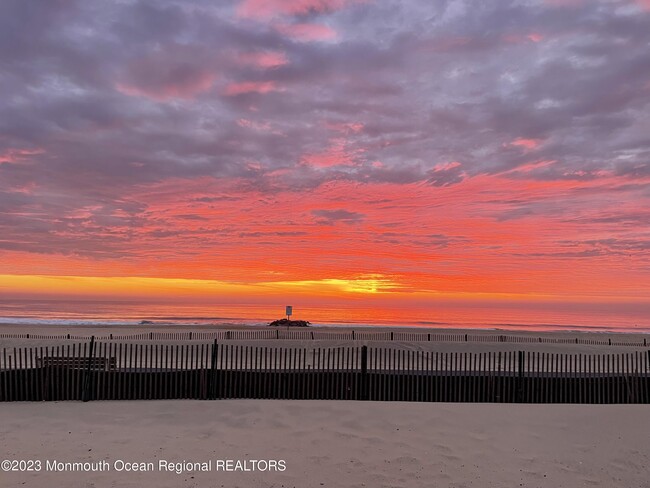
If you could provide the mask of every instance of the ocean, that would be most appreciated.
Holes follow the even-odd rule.
[[[462,305],[454,304],[415,308],[366,308],[353,306],[341,307],[309,307],[294,303],[294,319],[308,320],[315,326],[363,326],[367,327],[398,326],[416,327],[556,331],[571,331],[650,333],[650,320],[645,306],[630,310],[601,304],[581,307],[559,306],[552,307],[515,305],[511,306]],[[42,300],[2,299],[0,303],[0,323],[54,325],[90,324],[95,325],[136,325],[146,321],[159,325],[194,325],[225,324],[258,326],[283,317],[285,303],[274,306],[254,304],[199,304],[93,300]]]

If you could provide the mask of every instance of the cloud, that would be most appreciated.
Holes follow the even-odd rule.
[[[237,13],[238,17],[266,20],[279,16],[302,16],[310,14],[316,14],[327,13],[342,9],[346,6],[357,2],[360,0],[244,0],[237,6]]]
[[[327,168],[337,166],[352,166],[356,164],[363,152],[362,150],[350,150],[347,146],[346,138],[337,138],[330,140],[330,146],[324,151],[316,153],[306,154],[301,159],[305,164],[319,168]]]
[[[342,209],[329,210],[327,209],[318,209],[316,210],[312,210],[312,215],[319,218],[319,222],[324,224],[331,225],[335,224],[339,222],[349,224],[358,223],[365,219],[365,215],[355,212]]]
[[[642,210],[650,205],[650,117],[650,66],[648,14],[636,1],[553,2],[518,0],[470,5],[466,2],[241,1],[232,6],[217,2],[162,0],[156,2],[38,1],[0,1],[0,182],[0,229],[3,264],[18,273],[50,265],[128,274],[144,270],[169,275],[218,272],[260,277],[264,266],[275,272],[318,274],[323,269],[362,275],[381,265],[384,272],[454,277],[457,283],[477,283],[498,288],[505,282],[533,287],[547,278],[516,273],[543,269],[551,261],[579,252],[589,266],[577,270],[595,283],[604,276],[617,276],[617,283],[639,283],[647,219]],[[294,234],[305,266],[295,270],[280,241]],[[606,257],[631,248],[635,267],[618,266]],[[384,242],[386,257],[380,264],[373,254],[384,230],[395,232]],[[197,256],[210,265],[198,270],[183,262],[183,255]],[[499,269],[513,270],[512,282],[484,276]],[[558,245],[558,233],[581,246]],[[517,255],[552,255],[535,261]],[[340,242],[355,242],[343,250]]]
[[[163,50],[157,50],[144,56],[131,60],[126,66],[116,85],[117,90],[129,96],[143,96],[159,101],[163,101],[173,98],[189,99],[207,91],[212,87],[217,77],[216,73],[197,57],[197,53],[193,49],[180,46],[172,45]]]
[[[244,65],[250,65],[262,69],[276,68],[285,65],[289,63],[286,53],[282,51],[261,51],[259,52],[247,52],[241,53],[237,56],[237,60]]]
[[[263,94],[279,90],[279,89],[275,81],[246,81],[231,83],[225,88],[224,94],[228,96],[235,96],[245,94],[254,93]]]
[[[437,165],[427,173],[428,179],[427,181],[434,186],[445,186],[460,182],[465,178],[466,174],[462,168],[462,164],[454,160],[453,162],[443,163]]]
[[[13,164],[20,163],[27,161],[33,156],[41,154],[44,152],[42,149],[29,149],[8,148],[4,152],[0,153],[0,164],[7,163]]]
[[[284,35],[298,41],[308,42],[313,41],[326,41],[335,40],[338,35],[334,29],[326,25],[313,23],[297,23],[293,24],[277,24],[274,26],[275,30]]]
[[[522,148],[526,151],[531,151],[539,147],[542,142],[540,139],[518,138],[514,140],[508,145]]]

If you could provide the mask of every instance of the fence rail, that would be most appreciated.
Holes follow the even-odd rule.
[[[145,332],[134,334],[107,334],[95,336],[97,340],[110,341],[144,341],[148,340],[163,341],[183,341],[272,340],[341,340],[429,342],[476,342],[566,344],[648,347],[647,338],[637,340],[604,338],[524,336],[497,334],[435,333],[389,331],[354,331],[290,330],[274,328],[259,330],[222,330],[206,332],[195,331],[181,332]],[[73,334],[60,334],[2,333],[0,339],[76,340],[90,340],[92,336]]]
[[[380,401],[546,403],[650,403],[650,351],[612,354],[561,354],[524,351],[470,353],[458,353],[405,350],[385,347],[353,346],[321,348],[261,347],[214,342],[210,343],[172,345],[100,342],[93,339],[88,343],[74,343],[61,346],[6,348],[0,353],[0,401],[123,400],[148,399],[213,399],[236,398],[371,400]]]

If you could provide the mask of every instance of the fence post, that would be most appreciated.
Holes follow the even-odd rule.
[[[639,392],[641,399],[639,403],[647,404],[650,403],[650,386],[648,374],[648,366],[650,363],[650,349],[647,352],[647,356],[644,367],[639,364],[638,368],[639,372],[639,376],[643,378],[642,382],[642,386],[640,386],[641,391]],[[643,362],[642,359],[642,352],[639,358],[639,363]]]
[[[517,394],[516,403],[523,403],[523,381],[524,359],[524,351],[518,351],[518,366],[517,389]]]
[[[217,339],[215,338],[212,345],[211,368],[211,377],[210,388],[208,398],[212,400],[216,399],[216,383],[217,373],[216,369],[217,365]]]
[[[368,351],[367,350],[367,346],[363,345],[361,349],[361,400],[368,400],[368,382],[367,361],[368,363],[367,355]]]
[[[94,352],[95,336],[93,335],[91,339],[89,351],[87,359],[87,364],[86,373],[84,377],[84,381],[82,395],[82,401],[86,402],[90,400],[90,384],[91,364]]]

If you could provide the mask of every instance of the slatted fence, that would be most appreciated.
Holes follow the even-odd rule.
[[[379,401],[547,403],[650,403],[650,351],[612,354],[563,354],[523,351],[470,353],[420,351],[386,347],[352,346],[316,348],[249,346],[221,342],[172,344],[97,342],[93,340],[89,343],[74,343],[61,346],[5,348],[0,353],[0,401],[123,400],[148,399],[211,399],[240,398],[368,400]]]
[[[97,340],[108,341],[184,341],[271,340],[337,340],[346,341],[353,340],[376,341],[427,342],[478,342],[566,344],[648,347],[648,339],[629,339],[622,337],[618,339],[590,337],[554,337],[493,334],[443,333],[429,333],[405,331],[336,331],[328,330],[267,328],[269,329],[172,332],[145,332],[133,334],[107,334],[95,336]],[[1,333],[0,339],[74,340],[90,340],[91,336],[75,334],[61,334]]]

